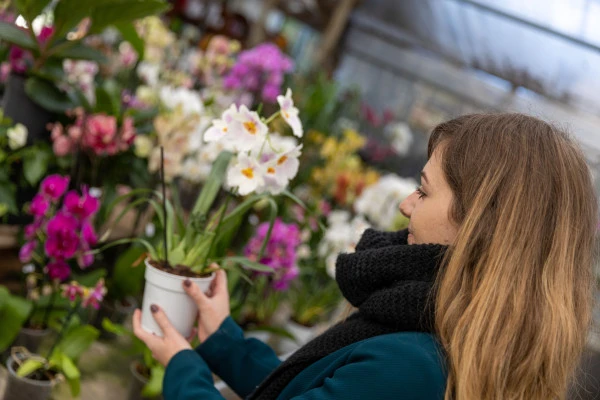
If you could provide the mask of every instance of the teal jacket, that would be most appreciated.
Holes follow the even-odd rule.
[[[369,399],[420,400],[443,399],[446,381],[442,352],[434,336],[426,333],[402,332],[373,337],[347,346],[325,357],[306,368],[293,379],[280,394],[279,399],[315,400],[320,399]],[[166,400],[210,400],[223,398],[214,386],[211,370],[222,379],[242,398],[248,396],[281,362],[270,347],[256,339],[245,339],[242,330],[229,316],[222,324],[219,329],[195,350],[184,350],[176,354],[167,365],[163,385],[163,395]]]

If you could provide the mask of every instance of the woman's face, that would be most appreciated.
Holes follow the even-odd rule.
[[[401,203],[399,207],[403,215],[410,219],[409,228],[408,244],[439,244],[448,245],[454,242],[459,227],[448,218],[453,195],[442,171],[439,148],[434,151],[421,174],[421,186]]]

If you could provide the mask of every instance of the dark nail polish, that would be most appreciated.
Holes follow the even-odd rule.
[[[152,304],[150,308],[150,309],[152,313],[156,313],[158,310],[158,306],[154,304]]]
[[[184,282],[184,285],[189,288],[190,287],[192,282],[188,279],[187,278]]]

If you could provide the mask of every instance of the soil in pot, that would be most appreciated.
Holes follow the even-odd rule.
[[[194,272],[187,266],[179,264],[173,267],[167,261],[159,260],[161,261],[153,260],[147,261],[154,267],[158,269],[167,273],[172,274],[179,276],[194,278],[205,278],[210,277],[211,273],[202,274],[198,274]]]
[[[137,361],[135,361],[130,364],[130,371],[132,375],[132,378],[130,382],[127,400],[163,400],[163,396],[161,395],[155,397],[149,398],[142,396],[142,392],[143,388],[147,383],[149,379],[150,375],[149,371],[144,365]]]
[[[50,398],[52,388],[55,382],[56,375],[54,373],[38,371],[26,378],[17,377],[16,372],[18,365],[11,355],[6,363],[8,371],[8,379],[3,399],[6,400],[46,400]]]

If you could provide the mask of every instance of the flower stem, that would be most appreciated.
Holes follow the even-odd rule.
[[[48,327],[48,322],[51,310],[54,308],[54,304],[56,300],[56,294],[58,289],[53,287],[51,297],[47,306],[45,310],[43,319],[42,328],[45,329]]]
[[[221,223],[227,210],[228,205],[230,200],[233,196],[233,193],[228,192],[224,205],[223,210],[219,217],[215,231],[214,235],[211,239],[210,245],[207,253],[203,263],[202,264],[202,270],[206,270],[206,265],[207,263],[215,242],[220,229]]]
[[[164,149],[161,145],[160,151],[161,159],[161,178],[163,201],[164,227],[163,231],[164,247],[164,253],[165,261],[168,265],[168,245],[167,240],[168,236],[167,232],[168,226],[167,219],[168,219],[166,203],[166,186],[165,182],[164,161]]]
[[[51,357],[56,347],[57,346],[64,335],[69,325],[69,323],[72,318],[78,309],[79,309],[81,302],[77,302],[70,310],[64,322],[57,338],[50,349],[46,358],[46,360],[50,360]]]
[[[266,120],[265,123],[267,125],[274,121],[279,115],[280,117],[281,111],[277,111]]]

